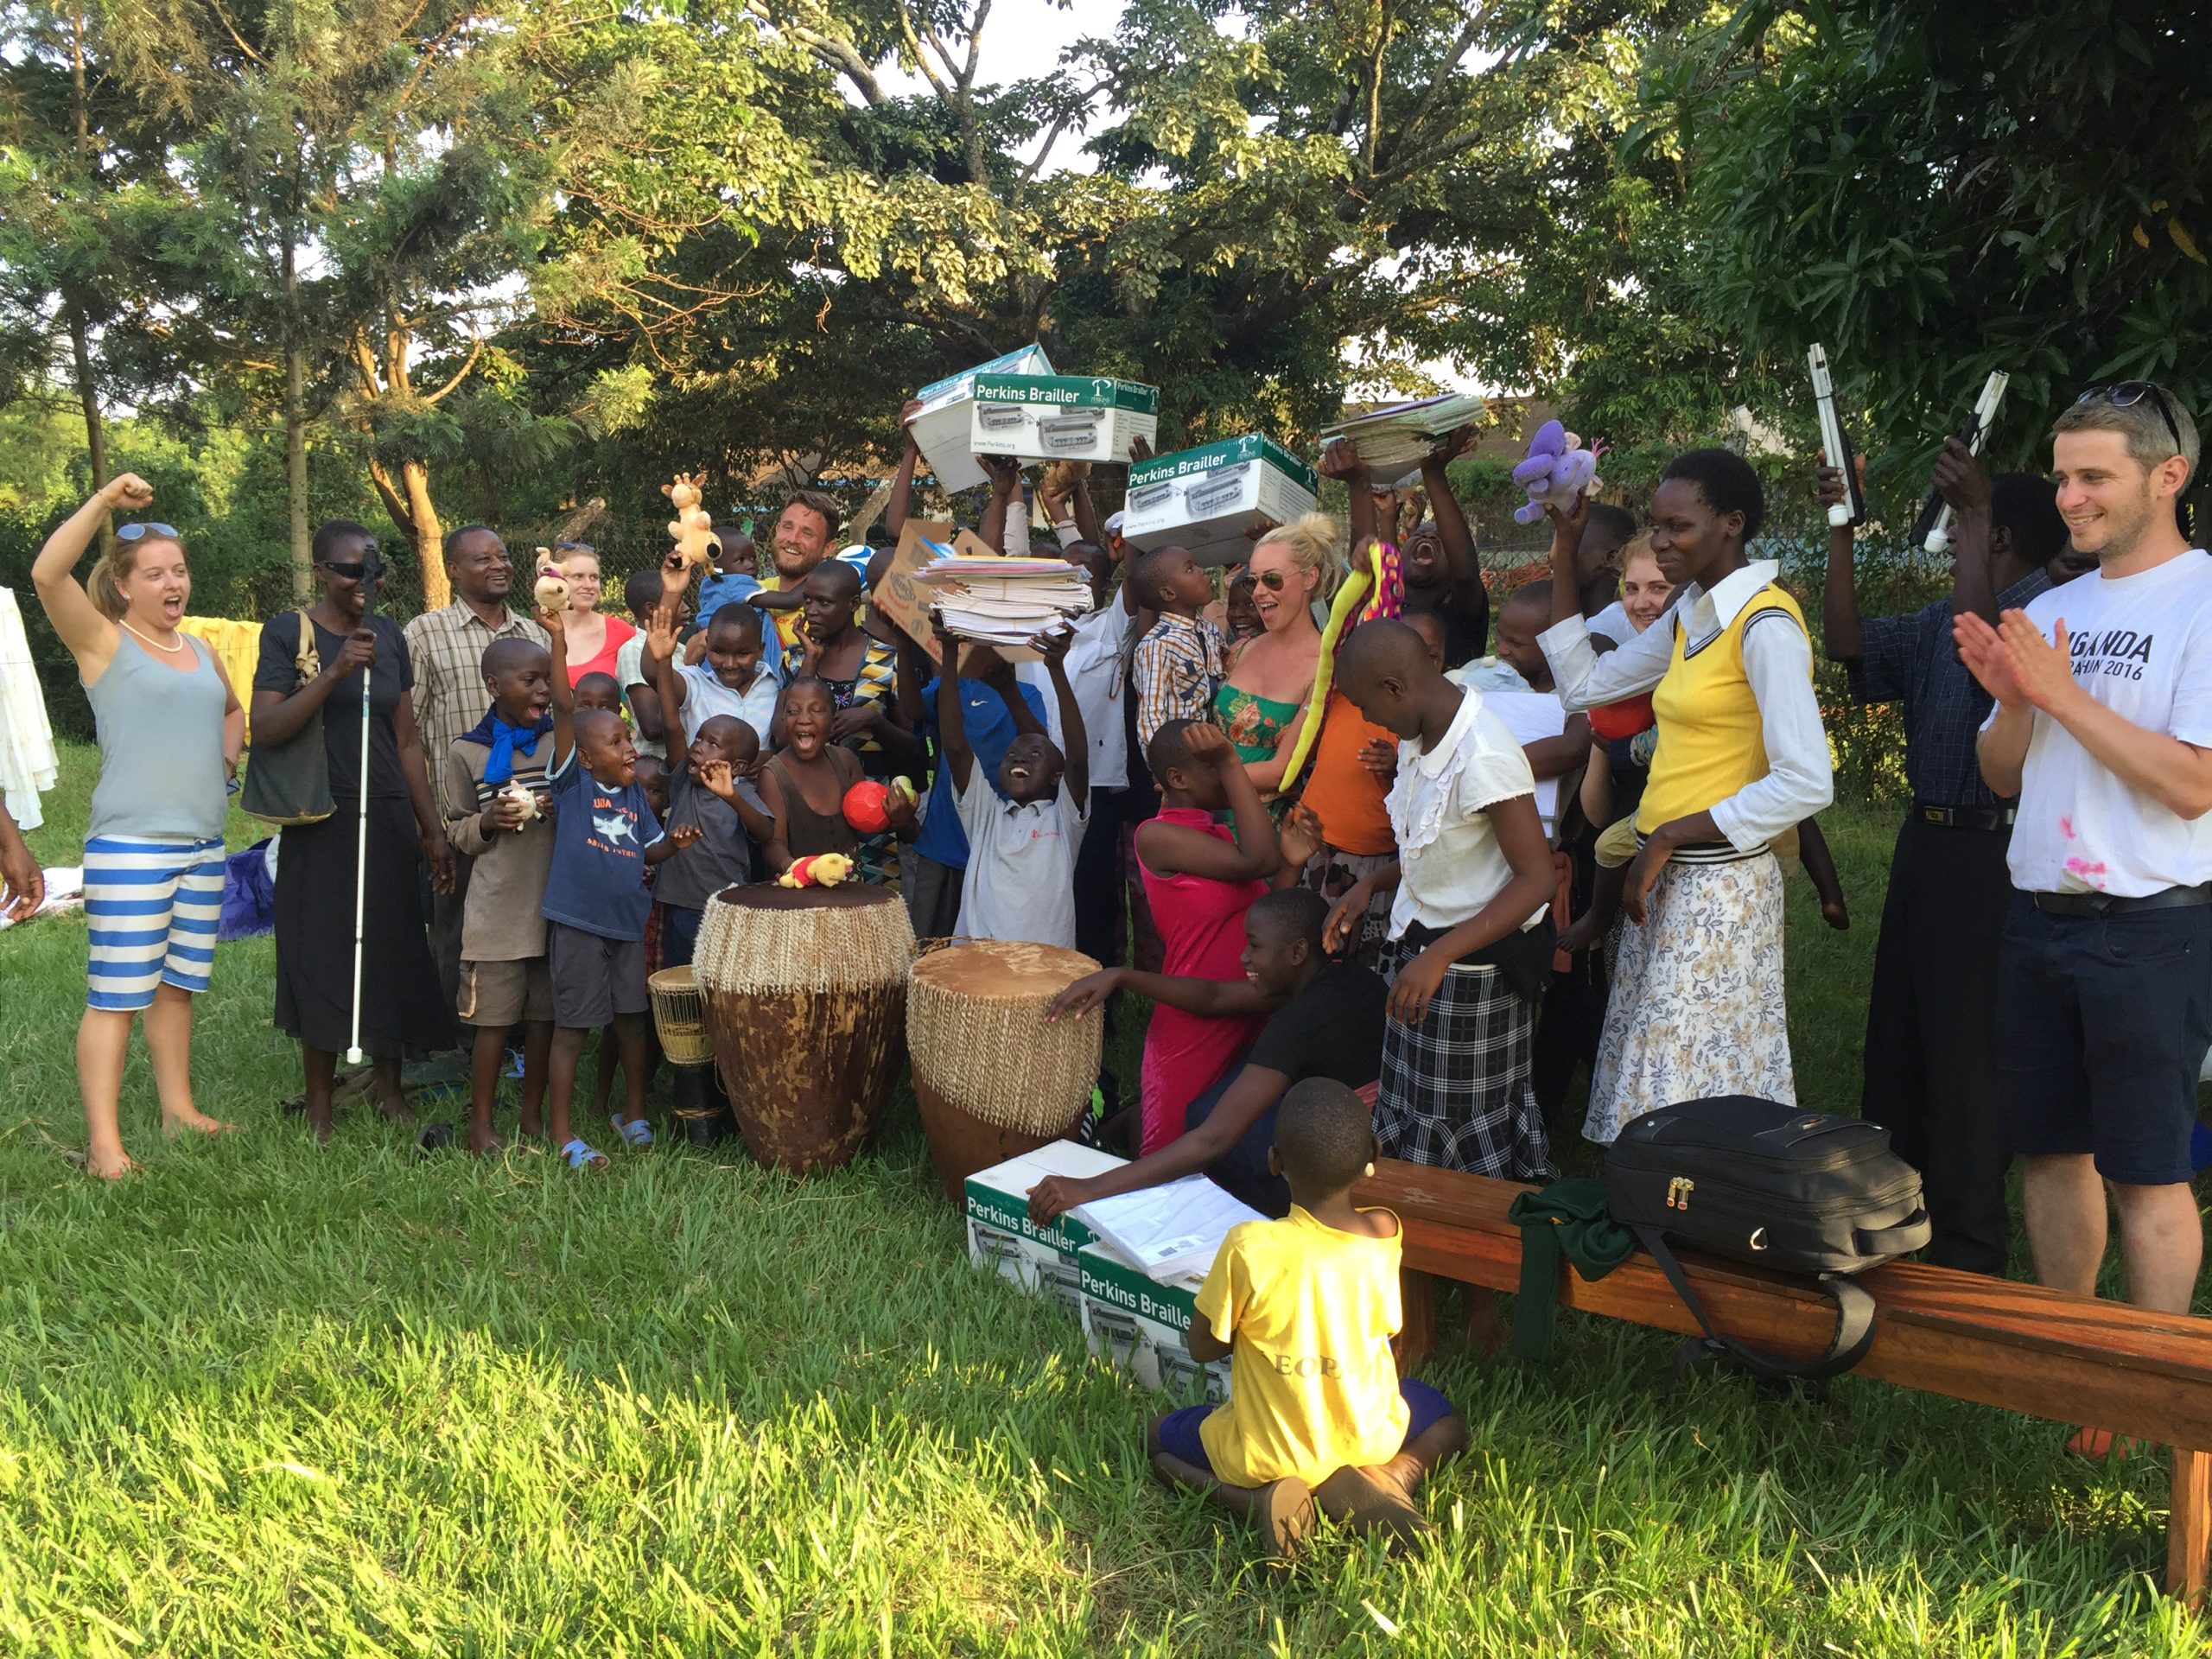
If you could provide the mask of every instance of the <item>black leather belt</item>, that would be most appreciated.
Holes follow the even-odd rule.
[[[2134,912],[2212,906],[2212,882],[2187,887],[2177,887],[2147,895],[2126,896],[2086,893],[2056,893],[2037,892],[2029,895],[2037,910],[2062,916],[2101,918]]]
[[[1988,830],[2009,828],[2015,821],[2015,809],[2009,807],[1955,807],[1937,805],[1915,801],[1911,806],[1910,816],[1913,820],[1942,827]]]

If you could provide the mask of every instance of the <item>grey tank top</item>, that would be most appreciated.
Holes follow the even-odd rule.
[[[109,835],[194,842],[221,839],[227,810],[227,791],[223,754],[225,688],[205,643],[185,635],[196,663],[188,674],[158,664],[137,638],[119,627],[119,644],[105,671],[85,689],[96,720],[102,769],[92,798],[88,839]]]

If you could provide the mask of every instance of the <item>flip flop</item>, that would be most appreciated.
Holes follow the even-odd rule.
[[[581,1170],[587,1167],[605,1167],[610,1161],[606,1154],[592,1147],[580,1137],[573,1137],[558,1149],[572,1170]]]
[[[2117,1462],[2125,1459],[2143,1448],[2143,1442],[2131,1437],[2116,1435],[2109,1430],[2094,1427],[2083,1427],[2075,1430],[2066,1440],[2064,1448],[2067,1454],[2094,1461]]]
[[[611,1115],[609,1122],[631,1148],[637,1149],[649,1147],[655,1144],[655,1135],[647,1120],[626,1121],[619,1115]]]
[[[451,1147],[454,1142],[454,1134],[451,1123],[441,1121],[424,1124],[415,1136],[414,1145],[418,1154],[428,1156],[438,1151]]]

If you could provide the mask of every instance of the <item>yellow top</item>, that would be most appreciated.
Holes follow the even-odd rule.
[[[219,660],[236,695],[250,709],[254,676],[258,667],[262,622],[187,616],[178,620],[178,632],[200,639]]]
[[[1230,1401],[1203,1420],[1200,1436],[1216,1475],[1226,1484],[1256,1487],[1293,1475],[1317,1484],[1342,1467],[1385,1464],[1402,1449],[1408,1419],[1389,1342],[1402,1324],[1399,1275],[1402,1229],[1386,1238],[1369,1238],[1336,1230],[1294,1205],[1287,1220],[1243,1223],[1230,1231],[1195,1303],[1196,1314],[1232,1347]]]
[[[1779,587],[1769,585],[1746,601],[1727,626],[1693,652],[1686,650],[1686,632],[1680,616],[1670,620],[1675,638],[1670,664],[1651,696],[1658,740],[1649,780],[1636,817],[1637,830],[1647,836],[1668,822],[1707,810],[1769,773],[1760,708],[1745,673],[1742,648],[1745,632],[1756,618],[1771,611],[1784,611],[1803,631],[1803,617],[1795,601]]]

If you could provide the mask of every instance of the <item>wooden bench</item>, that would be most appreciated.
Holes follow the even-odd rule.
[[[1901,1261],[1859,1276],[1878,1305],[1873,1344],[1851,1375],[2073,1424],[2089,1423],[2172,1449],[2172,1482],[2165,1587],[2170,1595],[2202,1601],[2212,1541],[2212,1322]],[[1357,1203],[1389,1206],[1404,1222],[1402,1366],[1413,1370],[1434,1350],[1437,1280],[1511,1292],[1518,1289],[1522,1238],[1505,1214],[1523,1185],[1386,1160],[1354,1192]],[[1832,1305],[1779,1274],[1685,1251],[1680,1259],[1717,1328],[1753,1346],[1798,1357],[1821,1352],[1833,1329]],[[1695,1322],[1649,1256],[1640,1251],[1602,1280],[1586,1282],[1570,1268],[1562,1272],[1558,1300],[1567,1307],[1688,1335],[1700,1334]]]

